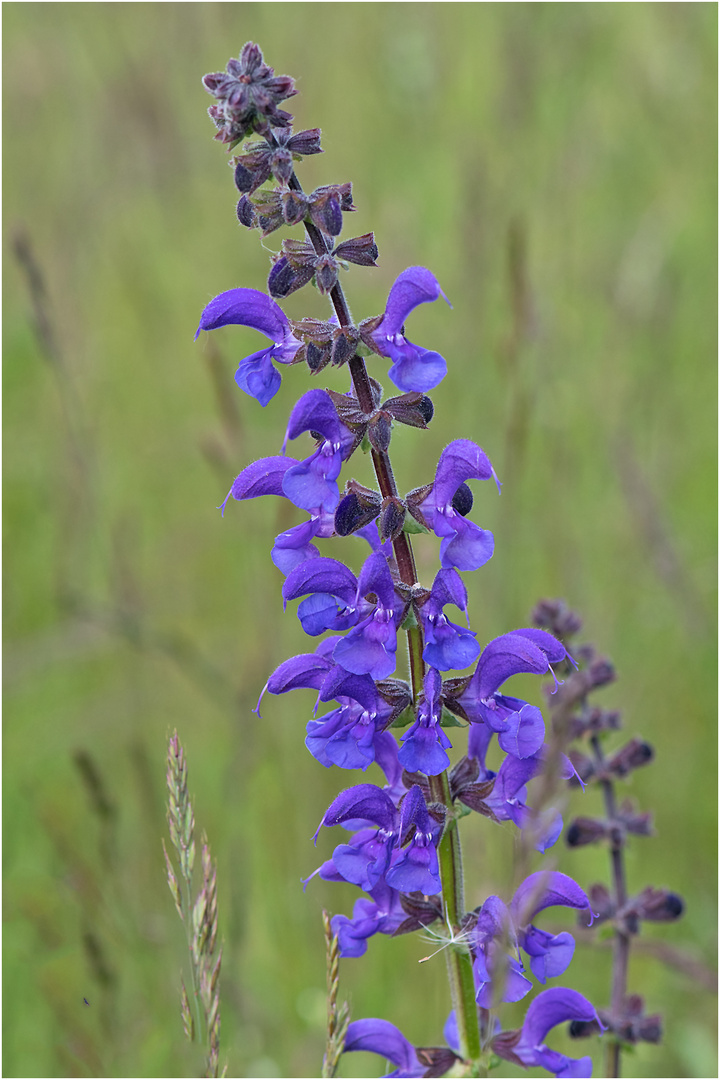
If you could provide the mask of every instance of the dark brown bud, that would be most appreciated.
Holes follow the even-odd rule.
[[[253,228],[257,224],[256,217],[256,212],[254,207],[247,195],[243,195],[237,204],[236,210],[238,221],[247,228]]]
[[[396,497],[387,497],[383,502],[378,525],[380,539],[383,544],[388,540],[395,540],[400,533],[405,519],[405,508],[401,500]],[[372,424],[369,429],[372,430]]]
[[[418,1047],[415,1052],[418,1059],[425,1067],[424,1078],[435,1078],[444,1077],[456,1062],[463,1060],[447,1047]]]
[[[617,814],[617,819],[622,822],[627,832],[641,836],[648,836],[653,835],[652,815],[649,811],[641,813],[636,810],[632,800],[626,798],[621,805]]]
[[[333,188],[322,189],[322,193],[314,192],[308,197],[308,210],[310,218],[317,228],[326,235],[332,237],[337,236],[342,230],[343,221],[340,197]]]
[[[651,762],[654,756],[653,747],[648,743],[638,738],[634,738],[622,748],[614,753],[605,763],[605,768],[607,772],[617,777],[624,777],[634,770]]]
[[[382,453],[387,451],[390,444],[392,427],[391,420],[388,414],[383,411],[379,411],[370,421],[367,430],[369,439],[373,447],[377,450]]]
[[[300,223],[304,218],[307,212],[307,198],[303,193],[292,190],[289,190],[282,193],[282,211],[284,220],[286,224],[292,226]]]
[[[358,326],[359,333],[364,345],[373,353],[377,355],[382,355],[371,333],[382,323],[385,314],[377,316],[371,317],[362,321]]]
[[[277,299],[286,297],[306,284],[314,276],[312,267],[296,267],[292,265],[287,257],[283,255],[274,263],[268,278],[268,288],[270,295]]]
[[[375,266],[379,254],[377,246],[374,241],[374,235],[372,232],[342,242],[335,248],[333,253],[336,257],[358,265]]]
[[[274,178],[283,186],[287,186],[292,175],[294,166],[293,159],[293,155],[289,149],[284,147],[279,147],[273,151],[270,160],[270,169]]]
[[[462,788],[475,782],[479,774],[479,763],[477,758],[470,758],[464,755],[451,770],[449,777],[449,781],[451,794],[454,798]]]
[[[429,527],[419,507],[429,495],[434,485],[430,484],[419,488],[414,489],[407,494],[405,502],[408,511],[412,516],[421,526],[429,531]]]
[[[402,781],[405,787],[409,790],[413,786],[419,786],[427,802],[430,800],[430,788],[428,779],[424,774],[408,772],[407,770],[403,770],[402,775]]]
[[[566,832],[565,837],[566,842],[569,847],[577,847],[597,842],[607,836],[607,823],[588,817],[579,817],[571,823]]]
[[[430,398],[417,392],[412,392],[391,398],[384,402],[382,408],[391,414],[395,420],[401,423],[420,428],[426,428],[433,415],[433,406]]]
[[[335,532],[341,536],[349,536],[372,521],[379,515],[382,505],[381,495],[364,488],[361,492],[351,491],[342,498],[335,512]]]
[[[408,683],[403,680],[390,678],[390,679],[382,680],[375,684],[378,692],[386,702],[392,706],[394,716],[400,715],[412,702],[412,694]]]
[[[270,171],[267,154],[257,153],[248,153],[235,159],[234,178],[235,185],[241,193],[251,193],[268,179]]]
[[[663,1032],[662,1017],[658,1014],[654,1014],[640,1019],[637,1026],[637,1034],[638,1040],[656,1044],[662,1041]]]
[[[309,369],[315,375],[324,368],[331,360],[331,350],[329,345],[319,345],[311,341],[306,345],[306,358]]]
[[[615,681],[616,677],[616,673],[613,664],[607,658],[597,657],[590,665],[586,671],[590,681],[591,688],[597,688]]]
[[[336,366],[340,366],[350,360],[354,355],[356,351],[359,338],[357,330],[353,327],[344,327],[334,331],[334,339],[332,349],[332,363]]]
[[[674,921],[684,913],[684,901],[678,894],[662,889],[656,889],[652,887],[648,887],[629,903],[628,907],[632,906],[639,918],[649,921],[658,922]]]
[[[596,707],[589,710],[581,716],[572,717],[568,732],[570,738],[578,738],[586,734],[594,734],[612,730],[619,730],[621,726],[621,715],[618,711],[601,709]]]
[[[577,633],[582,627],[582,620],[578,614],[570,610],[563,599],[543,599],[536,605],[531,616],[533,624],[542,629],[546,629],[555,636],[563,640]]]
[[[320,145],[321,133],[321,129],[314,128],[302,131],[292,135],[286,143],[286,147],[293,155],[306,156],[323,152]]]
[[[283,207],[280,193],[276,190],[268,191],[264,190],[255,193],[253,201],[257,215],[257,222],[264,236],[281,227],[284,223]]]
[[[396,936],[416,930],[432,924],[439,918],[442,918],[442,903],[439,897],[433,896],[425,896],[419,892],[400,895],[400,902],[408,917],[394,932],[392,936]]]
[[[315,265],[315,281],[318,289],[323,296],[331,291],[337,283],[338,271],[337,263],[329,253],[317,259]]]

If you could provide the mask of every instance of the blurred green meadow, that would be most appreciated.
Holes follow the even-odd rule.
[[[343,283],[356,319],[379,313],[397,272],[416,263],[432,268],[454,306],[428,305],[411,316],[411,337],[449,360],[429,431],[397,430],[391,450],[401,492],[431,480],[439,451],[451,438],[470,437],[484,446],[503,482],[502,497],[478,484],[473,518],[496,534],[496,555],[468,581],[472,624],[482,642],[521,625],[540,596],[561,596],[585,617],[585,633],[617,666],[618,680],[595,700],[623,711],[626,737],[640,733],[656,747],[656,763],[634,774],[627,789],[654,817],[657,836],[628,848],[629,887],[667,886],[683,894],[688,908],[680,923],[645,928],[631,959],[630,987],[666,1018],[663,1044],[639,1046],[624,1070],[636,1077],[716,1076],[715,1000],[709,987],[716,964],[716,6],[712,4],[9,3],[4,5],[4,463],[5,469],[4,1076],[198,1076],[202,1054],[184,1041],[178,1000],[186,943],[164,876],[165,754],[173,728],[186,748],[198,832],[206,830],[217,863],[223,956],[221,1057],[231,1076],[318,1076],[324,1044],[325,983],[321,909],[350,913],[356,889],[302,881],[339,842],[331,832],[310,842],[321,815],[348,777],[318,765],[302,745],[313,694],[264,699],[262,720],[251,712],[269,671],[306,646],[293,609],[282,615],[281,578],[268,557],[274,535],[303,517],[272,498],[217,509],[237,472],[256,457],[279,452],[289,409],[310,384],[305,368],[286,369],[281,391],[264,411],[233,384],[238,360],[261,346],[255,332],[232,327],[192,342],[200,312],[214,294],[237,285],[264,288],[269,252],[235,222],[232,176],[210,120],[201,78],[255,39],[270,65],[297,78],[296,128],[321,126],[325,152],[300,166],[304,188],[352,179],[357,210],[345,235],[375,230],[379,269],[352,268]],[[443,956],[418,966],[431,947],[413,935],[394,940],[377,935],[364,958],[341,964],[341,994],[351,999],[353,1015],[389,1018],[416,1044],[440,1043],[449,1002]],[[469,904],[512,887],[514,832],[479,819],[464,822]],[[609,998],[610,951],[580,944],[565,981],[604,1006]],[[607,878],[607,853],[590,847],[571,853],[561,841],[549,857],[584,885]],[[308,287],[287,301],[288,314],[324,316],[326,303]],[[361,1053],[342,1060],[340,1076],[380,1075],[380,1060]],[[424,583],[436,573],[436,545],[425,537],[416,549]],[[596,791],[573,794],[567,815],[600,812]],[[592,1039],[566,1051],[592,1054],[602,1076],[602,1048]],[[333,370],[318,384],[346,389],[346,373]],[[343,548],[358,568],[366,550],[355,540]],[[367,462],[353,459],[347,474],[368,480]],[[517,682],[539,704],[539,684]],[[383,364],[370,369],[390,389]]]

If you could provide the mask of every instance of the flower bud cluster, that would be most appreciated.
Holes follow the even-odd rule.
[[[508,902],[493,894],[470,913],[463,908],[459,846],[451,840],[459,818],[469,812],[522,830],[529,820],[528,783],[544,768],[545,726],[540,708],[504,692],[504,683],[516,674],[552,675],[572,671],[575,662],[560,638],[536,626],[503,633],[482,647],[469,625],[467,588],[461,574],[482,568],[494,554],[494,536],[472,520],[472,482],[498,479],[487,453],[471,439],[457,438],[443,449],[433,476],[403,496],[397,491],[388,454],[395,423],[425,430],[435,414],[429,393],[448,372],[444,356],[409,341],[404,324],[418,305],[446,298],[435,276],[424,267],[409,267],[393,282],[384,312],[353,325],[338,278],[346,263],[375,267],[379,253],[372,233],[337,243],[345,213],[354,211],[351,184],[329,185],[304,194],[291,164],[301,155],[321,152],[318,129],[292,135],[291,117],[276,105],[294,92],[291,79],[275,79],[256,46],[248,43],[224,75],[206,76],[205,86],[220,102],[210,114],[222,123],[218,139],[231,144],[255,130],[265,137],[233,161],[240,222],[267,235],[284,226],[305,225],[307,240],[286,239],[271,265],[267,293],[239,287],[220,294],[204,308],[197,333],[239,324],[260,331],[271,343],[240,361],[235,378],[241,389],[266,407],[280,387],[280,368],[304,362],[315,376],[329,364],[348,367],[352,383],[346,394],[317,388],[304,392],[291,411],[280,453],[254,461],[238,473],[223,504],[269,495],[280,497],[307,516],[275,538],[271,558],[284,577],[282,601],[295,605],[303,631],[320,643],[285,661],[270,674],[261,696],[311,688],[318,697],[305,731],[305,747],[323,767],[365,771],[378,765],[384,784],[362,782],[343,788],[322,816],[316,832],[341,826],[348,834],[310,877],[349,882],[363,891],[350,916],[336,914],[331,923],[341,957],[360,957],[376,933],[396,935],[444,922],[451,930],[453,985],[469,987],[460,1011],[445,1024],[447,1047],[415,1048],[387,1021],[365,1020],[349,1024],[344,1050],[375,1050],[398,1064],[397,1076],[441,1075],[458,1061],[497,1055],[525,1067],[538,1065],[557,1075],[590,1076],[590,1058],[575,1061],[544,1046],[546,1033],[563,1020],[598,1021],[593,1006],[574,991],[555,986],[534,997],[522,1028],[503,1033],[489,1011],[566,972],[575,944],[570,933],[551,934],[533,923],[548,906],[581,909],[592,922],[589,897],[573,880],[556,871],[530,873]],[[333,302],[333,318],[290,321],[277,302],[310,282]],[[439,569],[428,585],[418,582],[408,534],[421,530],[439,539]],[[315,546],[331,536],[359,536],[370,549],[356,570]],[[360,448],[372,456],[378,487],[373,489],[340,472]],[[378,357],[390,362],[387,376],[401,393],[387,398],[364,364]],[[556,843],[563,825],[555,810],[534,843],[541,853]],[[398,636],[406,633],[410,659],[409,681],[398,673]],[[466,752],[452,768],[450,755],[458,732],[467,736]],[[563,756],[560,768],[566,779],[578,775],[571,761]],[[307,446],[291,458],[286,445],[302,437]],[[487,765],[491,747],[501,754],[497,771]],[[467,623],[452,621],[446,609],[455,607]]]

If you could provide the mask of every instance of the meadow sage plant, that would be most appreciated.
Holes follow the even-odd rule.
[[[433,475],[402,496],[397,489],[389,451],[395,423],[424,430],[434,418],[430,393],[448,373],[445,357],[410,340],[406,325],[418,305],[447,299],[433,272],[417,265],[404,270],[390,287],[384,312],[353,322],[338,276],[349,264],[375,267],[379,252],[372,232],[340,241],[346,215],[354,209],[351,183],[330,184],[305,194],[294,171],[297,160],[321,152],[319,129],[292,133],[292,116],[280,106],[296,93],[292,78],[274,75],[257,45],[249,42],[223,72],[204,76],[204,87],[216,99],[208,111],[227,150],[256,135],[233,161],[239,223],[266,236],[284,226],[304,224],[306,240],[284,239],[268,276],[267,291],[234,287],[212,299],[200,316],[198,333],[234,324],[254,329],[270,342],[239,362],[235,382],[263,408],[270,404],[288,367],[304,363],[314,377],[328,365],[346,368],[350,380],[346,394],[319,388],[304,391],[291,411],[279,454],[252,462],[238,474],[224,503],[269,495],[285,499],[307,517],[275,539],[271,557],[284,578],[282,602],[295,605],[302,628],[318,645],[283,662],[266,680],[270,695],[307,687],[317,691],[317,707],[307,723],[306,748],[326,768],[365,770],[375,761],[387,782],[345,785],[327,809],[318,808],[319,831],[343,827],[347,834],[316,873],[325,880],[350,882],[363,891],[351,914],[336,914],[330,924],[337,958],[365,955],[372,936],[422,930],[436,922],[445,928],[451,1005],[443,1046],[416,1047],[386,1018],[335,1021],[323,1074],[332,1075],[342,1049],[336,1036],[344,1032],[344,1051],[373,1051],[393,1064],[392,1076],[485,1075],[501,1059],[562,1077],[591,1076],[591,1058],[574,1059],[549,1048],[545,1041],[554,1026],[570,1021],[603,1026],[593,1005],[577,992],[556,983],[571,963],[575,944],[570,932],[551,934],[540,926],[545,909],[564,906],[592,921],[589,897],[565,873],[541,869],[529,874],[510,897],[488,896],[465,906],[459,821],[470,813],[523,829],[532,817],[526,784],[543,769],[547,753],[543,717],[538,707],[504,692],[506,681],[520,673],[550,676],[573,660],[559,638],[536,626],[510,630],[482,646],[473,631],[447,612],[453,608],[468,618],[468,596],[461,573],[478,570],[493,556],[494,536],[471,518],[474,481],[492,481],[480,489],[484,499],[500,484],[488,454],[470,438],[457,438],[443,449]],[[311,282],[329,301],[328,319],[290,320],[278,302]],[[409,534],[422,530],[439,538],[439,568],[432,582],[419,582]],[[354,568],[322,554],[317,542],[348,535],[360,535],[368,545],[366,561]],[[339,475],[357,451],[370,453],[377,481],[372,489]],[[530,1001],[520,1028],[503,1029],[502,1004],[524,1000],[538,983],[545,988]],[[563,826],[556,812],[533,837],[541,853],[554,844]],[[448,750],[467,734],[466,754],[451,768]],[[503,759],[496,772],[485,764],[493,742]],[[558,767],[565,778],[575,774],[570,760],[561,756]],[[406,640],[410,679],[403,678],[405,657],[399,640]],[[387,396],[379,380],[387,377],[397,392]],[[309,433],[313,450],[295,449]]]

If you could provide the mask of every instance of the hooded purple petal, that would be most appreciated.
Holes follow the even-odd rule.
[[[361,1051],[369,1051],[389,1060],[399,1068],[385,1076],[395,1078],[405,1077],[418,1078],[425,1074],[426,1068],[418,1059],[413,1046],[394,1025],[387,1021],[379,1019],[366,1019],[352,1022],[347,1029],[344,1052]]]
[[[356,578],[345,565],[337,560],[322,557],[308,560],[290,574],[283,585],[282,593],[285,601],[291,600],[307,594],[320,593],[335,596],[349,606],[354,604],[357,586]]]
[[[196,339],[202,330],[208,331],[232,324],[245,326],[258,330],[275,343],[282,343],[289,333],[289,322],[286,315],[277,303],[265,294],[257,290],[246,288],[237,288],[219,294],[204,308],[196,335]]]
[[[437,280],[430,271],[422,267],[410,267],[401,273],[392,286],[389,294],[383,321],[376,332],[386,336],[390,336],[400,333],[409,314],[418,306],[423,303],[434,301],[441,296],[449,303]]]
[[[592,1058],[574,1059],[545,1047],[543,1040],[552,1028],[567,1021],[578,1020],[587,1022],[594,1020],[599,1021],[596,1011],[589,1001],[575,991],[558,987],[541,992],[530,1004],[522,1027],[520,1041],[513,1046],[513,1052],[528,1067],[542,1067],[560,1077],[590,1077],[592,1073]]]
[[[342,429],[334,404],[326,391],[319,389],[312,389],[304,394],[295,405],[290,416],[286,433],[285,440],[294,439],[304,432],[311,431],[319,432],[327,440],[334,442],[340,441]]]
[[[473,680],[473,688],[480,700],[490,698],[508,678],[515,674],[522,673],[544,674],[550,670],[547,651],[541,648],[521,630],[502,635],[489,643],[483,651],[479,660]],[[550,635],[545,635],[559,647],[565,649]]]
[[[562,905],[582,910],[590,907],[590,902],[585,892],[572,878],[558,871],[539,871],[528,876],[516,890],[510,905],[512,916],[517,926],[527,925],[538,913],[548,907]]]
[[[451,503],[454,495],[461,484],[469,479],[478,479],[485,480],[493,477],[500,486],[490,461],[482,448],[470,440],[458,439],[449,444],[442,452],[438,463],[432,497],[436,506],[445,506]]]
[[[341,792],[332,803],[324,815],[318,830],[323,826],[329,827],[353,820],[366,820],[388,831],[394,830],[397,812],[388,795],[375,785],[361,784]]]
[[[298,464],[295,459],[282,456],[274,456],[257,460],[243,470],[236,478],[230,491],[234,499],[238,501],[270,494],[283,496],[282,482],[284,475],[292,466]]]

